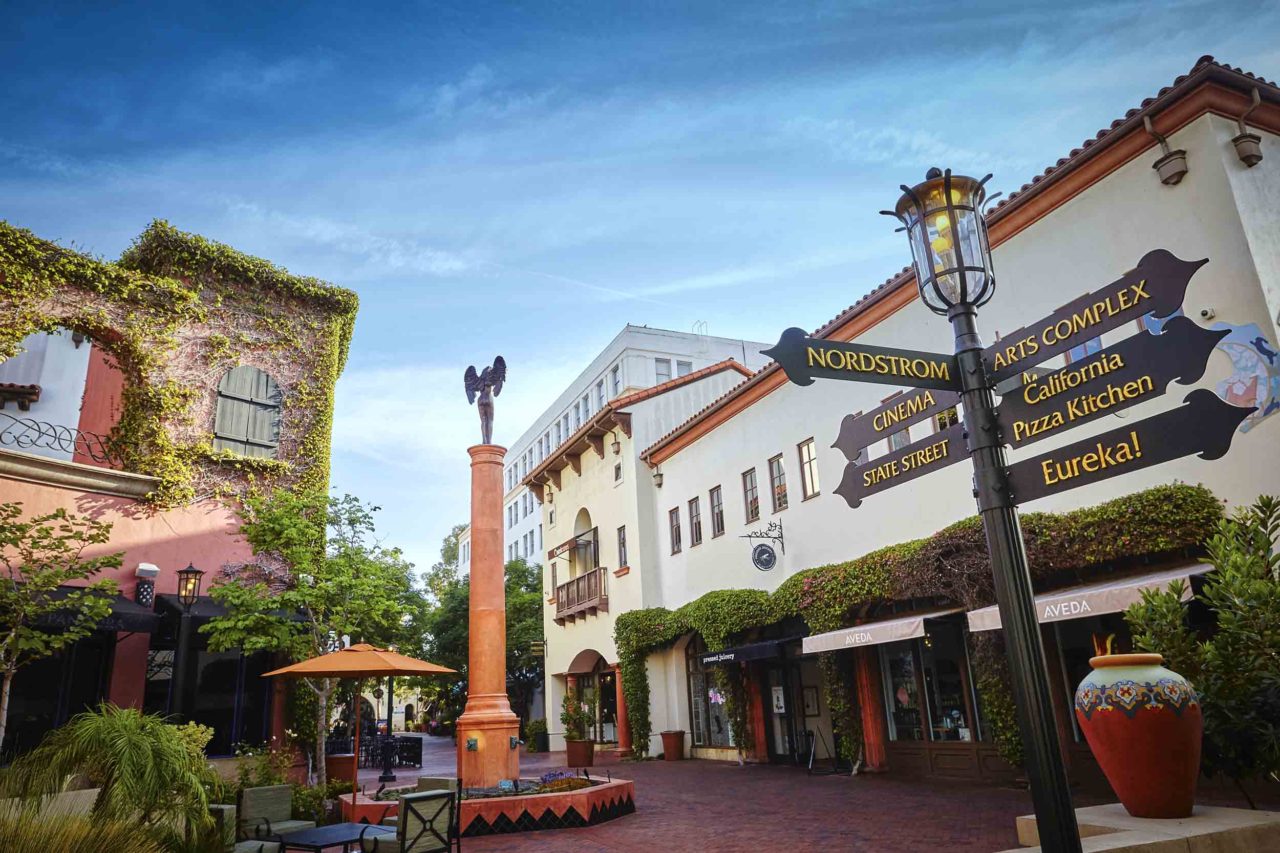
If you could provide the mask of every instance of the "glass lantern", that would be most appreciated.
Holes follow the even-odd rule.
[[[195,604],[199,597],[201,583],[204,571],[195,568],[193,564],[189,564],[186,568],[177,572],[178,578],[178,598],[183,607],[188,610]]]
[[[882,211],[899,219],[908,233],[918,285],[923,301],[933,312],[945,315],[955,306],[979,307],[991,298],[995,286],[984,214],[985,205],[998,196],[986,196],[985,185],[991,174],[980,180],[934,169],[929,170],[925,181],[913,187],[902,186],[903,194],[894,211]]]

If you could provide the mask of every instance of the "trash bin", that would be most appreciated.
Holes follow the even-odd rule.
[[[663,745],[664,757],[665,761],[676,761],[684,759],[684,744],[685,730],[668,730],[661,732],[661,737]]]

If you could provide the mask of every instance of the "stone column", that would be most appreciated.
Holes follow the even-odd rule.
[[[855,650],[855,682],[856,698],[861,716],[864,745],[864,761],[867,771],[882,771],[888,769],[886,740],[887,728],[878,656],[876,649],[864,647]]]
[[[632,751],[631,731],[627,714],[627,706],[623,686],[622,673],[620,665],[614,665],[616,694],[616,724],[619,754],[623,756],[630,755]]]
[[[478,445],[470,448],[472,476],[468,696],[464,712],[457,722],[458,771],[465,787],[494,787],[501,780],[519,778],[519,751],[511,746],[511,739],[519,736],[519,718],[511,711],[506,690],[506,623],[502,520],[503,484],[502,477],[505,448],[493,445]]]

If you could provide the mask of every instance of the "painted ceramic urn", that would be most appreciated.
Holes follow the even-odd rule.
[[[1200,762],[1202,727],[1202,713],[1198,696],[1187,679],[1161,666],[1163,659],[1160,654],[1118,654],[1094,656],[1089,662],[1093,668],[1076,689],[1074,703],[1076,717],[1094,755],[1116,794],[1131,816],[1145,818],[1183,818],[1191,815]]]

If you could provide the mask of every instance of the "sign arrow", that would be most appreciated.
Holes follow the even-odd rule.
[[[863,464],[847,463],[841,481],[834,491],[844,499],[850,508],[857,508],[864,498],[968,458],[969,454],[965,441],[963,424],[957,424],[933,435],[907,445],[884,456]]]
[[[1003,398],[997,411],[1004,438],[1015,449],[1163,395],[1174,378],[1184,385],[1200,380],[1215,345],[1231,331],[1204,329],[1189,319],[1179,316],[1167,321],[1162,334],[1143,332],[1062,368],[1028,381]]]
[[[1007,335],[983,352],[991,382],[998,383],[1117,327],[1148,314],[1161,318],[1169,317],[1180,308],[1192,275],[1209,260],[1183,261],[1164,249],[1155,249],[1144,255],[1135,268],[1108,285],[1078,298],[1046,318]]]
[[[842,420],[838,437],[831,447],[840,449],[849,461],[856,461],[862,449],[895,432],[955,406],[959,403],[960,396],[957,392],[920,389],[898,396],[874,410],[858,415],[846,415]]]
[[[1233,407],[1205,388],[1190,391],[1181,407],[1148,418],[1129,426],[1119,428],[1016,463],[1009,468],[1008,480],[1013,500],[1022,503],[1101,481],[1195,453],[1205,460],[1218,459],[1228,451],[1237,427],[1256,407]]]
[[[785,329],[776,346],[760,351],[780,364],[790,381],[801,386],[810,385],[816,377],[946,390],[959,390],[955,356],[810,338],[801,328]]]

